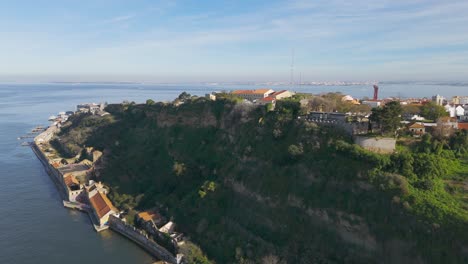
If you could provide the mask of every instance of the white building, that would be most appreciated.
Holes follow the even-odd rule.
[[[457,117],[464,116],[465,114],[465,108],[459,105],[459,107],[458,105],[455,109],[455,113]]]
[[[446,112],[448,112],[450,117],[456,117],[456,107],[452,105],[447,104],[447,105],[444,106]]]
[[[270,95],[272,97],[274,97],[274,99],[279,100],[286,98],[292,97],[295,93],[287,90],[280,90],[282,91],[275,92]]]
[[[452,99],[452,103],[455,104],[459,104],[463,105],[468,104],[468,96],[454,96]]]
[[[465,105],[464,108],[465,112],[464,110],[464,115],[459,116],[459,120],[464,122],[468,122],[468,105]]]
[[[376,108],[381,106],[381,101],[375,100],[377,101],[371,100],[367,100],[369,101],[362,101],[363,106],[364,105],[368,105],[372,108]]]
[[[436,95],[432,97],[432,101],[436,103],[438,105],[443,105],[444,103],[445,98],[444,97],[439,95]]]

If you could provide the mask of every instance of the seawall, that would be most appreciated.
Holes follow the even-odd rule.
[[[140,246],[148,252],[155,257],[159,259],[173,264],[177,264],[176,257],[164,248],[148,238],[133,227],[127,224],[115,216],[111,215],[108,223],[110,228],[114,231],[126,237],[134,242]]]
[[[31,145],[31,148],[42,164],[47,173],[56,185],[58,189],[61,196],[62,200],[68,200],[66,191],[62,181],[62,177],[59,171],[49,163],[48,159],[42,151],[37,145],[34,141]]]

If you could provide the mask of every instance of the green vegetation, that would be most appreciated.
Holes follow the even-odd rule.
[[[421,107],[421,115],[427,119],[432,120],[437,120],[441,117],[449,116],[448,115],[443,106],[438,105],[434,102],[428,102]]]
[[[394,101],[387,103],[384,107],[374,108],[372,109],[372,113],[369,119],[379,127],[381,133],[385,135],[385,134],[394,135],[398,129],[401,125],[402,118],[401,117],[403,110],[399,102]]]
[[[360,104],[356,105],[350,102],[343,102],[342,99],[345,95],[339,92],[335,92],[333,93],[327,93],[322,95],[316,96],[308,97],[308,109],[311,111],[316,111],[335,112],[333,111],[342,112],[370,112],[371,108],[367,105]]]
[[[188,263],[199,264],[210,264],[213,263],[209,261],[207,257],[203,254],[202,250],[196,245],[191,242],[186,242],[182,247],[181,245],[180,252],[185,256]]]
[[[106,168],[100,171],[101,179],[112,187],[110,197],[119,208],[136,209],[167,208],[166,214],[174,219],[180,229],[202,248],[206,255],[196,246],[191,243],[181,250],[190,256],[190,263],[210,263],[206,256],[218,263],[373,263],[385,260],[390,263],[410,263],[422,261],[436,263],[466,263],[468,259],[466,252],[468,227],[467,193],[464,187],[468,177],[468,133],[459,132],[448,138],[425,136],[419,140],[405,141],[394,154],[378,154],[367,151],[352,143],[351,137],[337,127],[321,126],[296,119],[301,112],[300,98],[278,101],[274,110],[240,104],[236,98],[227,96],[216,101],[184,96],[184,104],[110,105],[106,110],[112,114],[112,122],[106,121],[83,138],[74,138],[78,133],[92,129],[87,127],[89,116],[83,117],[60,135],[59,148],[63,148],[62,144],[69,144],[71,149],[92,146],[112,154],[106,157]],[[396,129],[396,116],[402,111],[395,105],[388,106],[376,114],[384,132],[392,134]]]

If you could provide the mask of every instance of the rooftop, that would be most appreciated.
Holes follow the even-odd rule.
[[[74,172],[85,171],[90,169],[90,166],[86,164],[68,164],[70,165],[63,166],[57,169],[63,174],[70,173]]]
[[[98,192],[96,194],[89,199],[91,204],[99,218],[101,218],[105,215],[110,211],[112,210],[116,212],[117,212],[116,208],[115,208],[105,194]]]
[[[74,186],[79,185],[79,183],[77,179],[71,174],[66,174],[64,177],[64,181],[67,186],[70,187]]]
[[[458,129],[467,130],[468,130],[468,123],[458,123]]]
[[[275,96],[289,91],[285,90],[280,90],[282,91],[275,92],[270,95]]]
[[[263,101],[268,101],[268,102],[276,100],[275,99],[275,98],[271,96],[266,97],[261,99]]]
[[[260,94],[262,95],[272,90],[270,89],[265,88],[265,89],[248,90],[235,90],[231,93],[234,94]]]
[[[152,211],[143,211],[145,212],[140,212],[137,216],[145,221],[148,221],[157,219],[161,217],[158,212]]]
[[[409,128],[421,128],[421,129],[426,127],[422,124],[420,123],[414,123],[410,125],[409,124]]]

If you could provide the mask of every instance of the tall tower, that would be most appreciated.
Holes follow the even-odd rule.
[[[290,79],[290,83],[292,89],[294,84],[294,57],[295,53],[294,49],[292,49],[291,64],[291,70],[290,75],[291,73]]]
[[[374,90],[374,94],[373,99],[374,101],[378,100],[378,93],[379,87],[377,85],[373,85]]]

